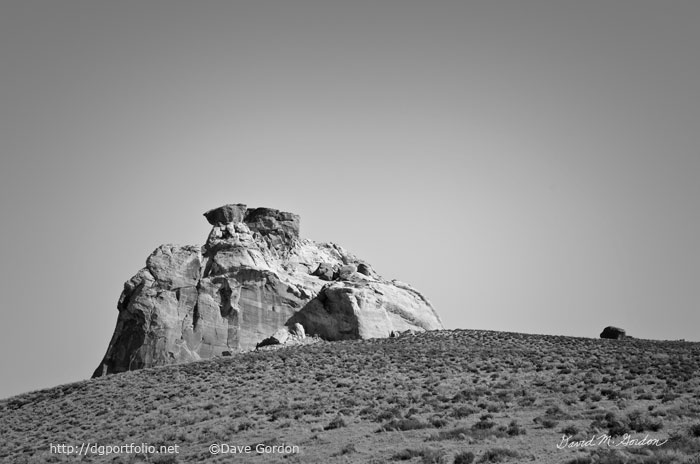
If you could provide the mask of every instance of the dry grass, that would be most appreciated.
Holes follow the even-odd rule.
[[[2,437],[0,461],[16,463],[72,462],[138,463],[243,462],[329,462],[451,462],[625,463],[700,463],[700,344],[629,339],[620,341],[468,330],[440,331],[391,339],[327,343],[238,355],[209,361],[144,370],[85,381],[21,395],[0,402]],[[84,442],[107,444],[143,443],[180,446],[178,455],[150,455],[70,456],[50,453],[49,443],[80,444]],[[580,442],[605,433],[620,441],[626,433],[639,440],[645,436],[669,441],[661,446],[594,446],[557,450],[564,434]],[[238,445],[298,445],[298,454],[211,455],[207,449],[211,443]]]

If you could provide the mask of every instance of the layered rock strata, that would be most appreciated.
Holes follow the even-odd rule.
[[[147,258],[145,267],[125,283],[117,306],[119,313],[115,330],[103,360],[95,371],[93,377],[147,367],[199,360],[232,352],[251,349],[283,328],[298,334],[300,326],[306,335],[316,335],[327,340],[386,337],[393,331],[441,329],[443,325],[428,299],[407,284],[382,279],[371,266],[336,244],[315,242],[299,238],[299,215],[268,208],[249,209],[243,204],[230,204],[203,213],[213,227],[204,246],[161,245]]]

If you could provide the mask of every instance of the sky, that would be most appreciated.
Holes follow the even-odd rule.
[[[146,258],[160,243],[203,244],[210,229],[202,212],[231,202],[300,213],[302,237],[338,243],[369,262],[384,277],[409,282],[430,298],[446,327],[596,337],[606,325],[620,326],[636,338],[700,340],[700,51],[700,2],[625,0],[352,1],[2,0],[0,7],[0,177],[1,251],[0,398],[88,378],[104,355],[118,316],[116,304],[124,282],[145,265]]]

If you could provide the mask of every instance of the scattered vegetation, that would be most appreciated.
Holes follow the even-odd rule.
[[[519,457],[519,453],[513,450],[505,448],[494,448],[486,451],[480,458],[478,462],[481,463],[497,463],[504,462],[510,458],[515,458]]]
[[[694,424],[690,426],[689,431],[690,436],[693,437],[700,437],[700,423],[696,424]]]
[[[395,454],[390,458],[393,460],[398,460],[402,461],[406,460],[410,460],[417,457],[421,458],[421,462],[425,464],[440,464],[446,454],[442,451],[429,448],[423,448],[421,449],[407,449]]]
[[[244,353],[214,360],[131,372],[24,394],[0,401],[3,433],[0,461],[27,464],[50,462],[171,463],[200,462],[231,462],[231,455],[212,456],[207,450],[210,443],[249,444],[291,444],[299,446],[299,454],[266,455],[263,462],[368,462],[405,461],[431,463],[535,462],[577,464],[700,464],[700,344],[632,339],[620,341],[468,330],[431,332],[408,337],[315,344],[254,353]],[[84,441],[98,444],[139,443],[179,445],[179,455],[92,455],[81,458],[50,452],[49,443],[77,444]],[[563,436],[585,441],[602,433],[619,441],[625,437],[658,439],[663,445],[556,449]]]
[[[475,457],[474,453],[473,453],[469,451],[463,451],[461,452],[456,454],[453,461],[453,464],[472,464],[474,461]]]
[[[335,419],[332,420],[329,424],[324,427],[324,430],[331,430],[343,427],[346,427],[347,425],[344,419],[341,415],[337,415]]]
[[[394,431],[406,431],[411,430],[424,429],[430,427],[430,425],[426,423],[419,420],[412,418],[407,419],[393,420],[382,426],[377,432]]]

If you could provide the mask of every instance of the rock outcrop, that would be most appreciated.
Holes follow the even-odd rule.
[[[263,347],[272,346],[285,346],[304,344],[306,340],[308,340],[305,334],[305,330],[302,325],[298,323],[294,323],[279,329],[271,336],[263,340],[256,345],[256,350]]]
[[[145,267],[125,283],[117,306],[119,313],[115,330],[103,359],[92,377],[147,367],[198,360],[254,348],[263,340],[276,341],[287,333],[294,337],[316,336],[330,341],[357,338],[388,337],[392,331],[442,329],[442,323],[429,301],[418,291],[403,282],[383,280],[371,266],[336,244],[315,242],[299,238],[299,215],[268,208],[249,209],[243,204],[230,204],[203,213],[213,227],[204,246],[161,245],[147,258]]]
[[[626,333],[624,329],[612,326],[609,326],[604,328],[600,335],[600,338],[609,339],[623,339],[626,337]]]
[[[441,326],[440,320],[434,311],[425,311],[431,305],[419,292],[408,285],[395,280],[388,282],[366,278],[359,278],[357,273],[347,279],[334,282],[322,288],[316,297],[290,318],[288,323],[292,324],[297,323],[303,326],[307,333],[317,335],[326,340],[361,339],[388,337],[392,331],[403,331],[416,328],[436,328]]]

